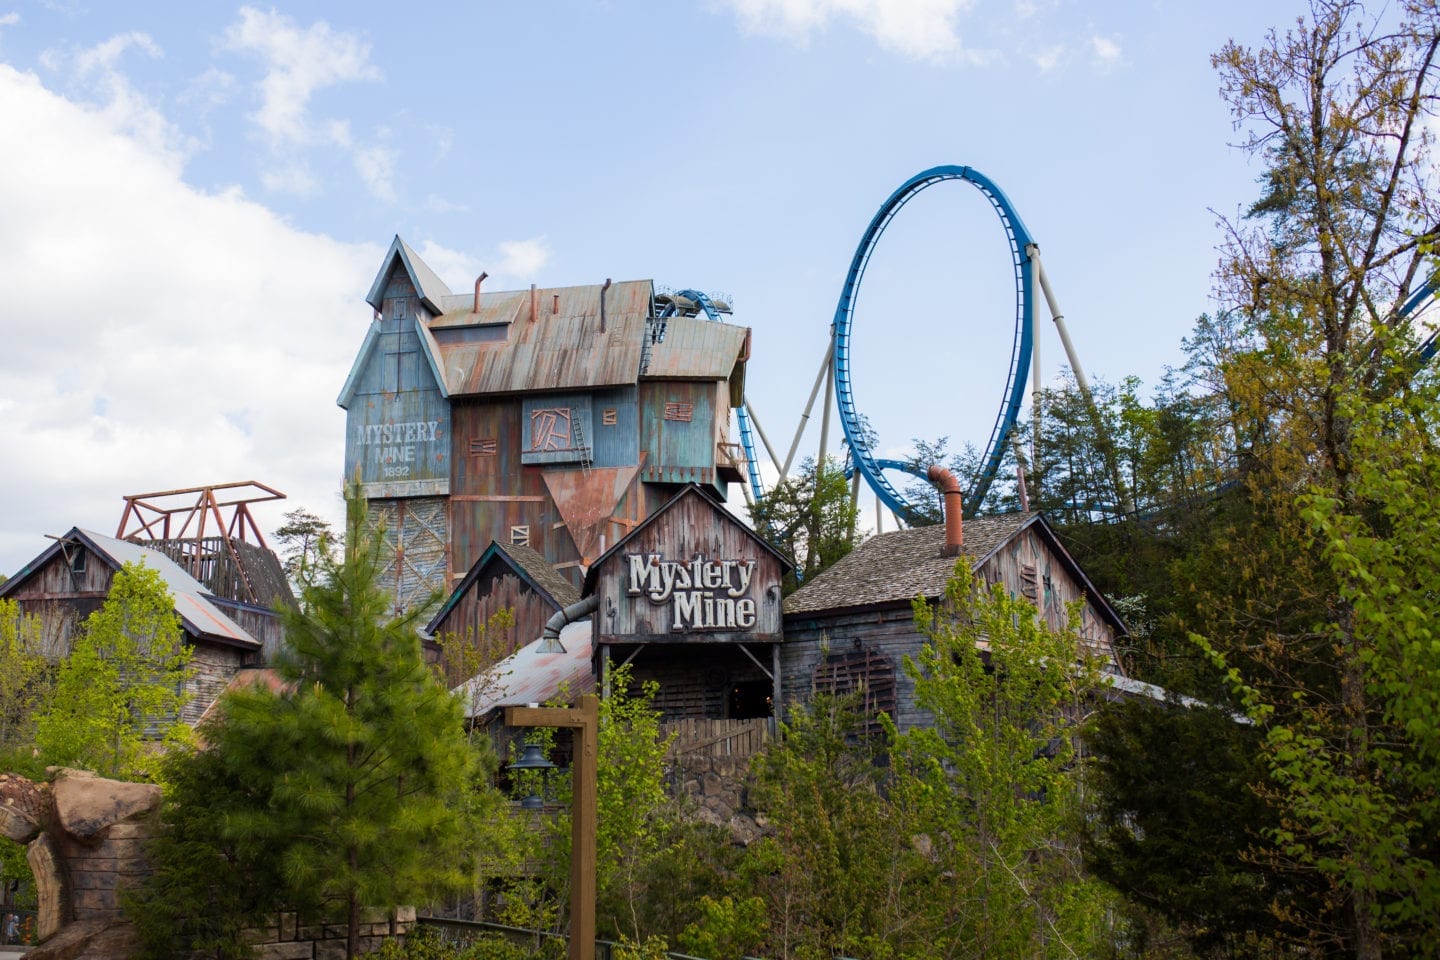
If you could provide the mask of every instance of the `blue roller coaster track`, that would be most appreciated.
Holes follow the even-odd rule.
[[[886,507],[910,524],[920,520],[915,507],[899,493],[884,475],[884,469],[910,469],[908,465],[876,458],[862,426],[854,394],[851,371],[853,326],[856,302],[867,265],[885,229],[901,209],[925,189],[950,180],[972,184],[990,202],[1002,222],[1011,251],[1016,292],[1015,331],[1004,393],[978,475],[973,480],[964,502],[964,516],[975,515],[997,473],[1020,410],[1025,391],[1024,371],[1029,365],[1032,353],[1034,304],[1031,296],[1033,264],[1027,251],[1034,241],[1009,200],[995,183],[972,167],[947,165],[930,168],[910,178],[890,195],[871,221],[853,257],[833,319],[834,343],[833,378],[840,417],[852,463]]]

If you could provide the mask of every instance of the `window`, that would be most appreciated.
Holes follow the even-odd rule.
[[[813,690],[818,694],[841,696],[856,694],[862,699],[858,709],[871,718],[865,725],[865,733],[878,734],[883,730],[877,718],[883,712],[893,716],[896,709],[896,687],[894,666],[890,659],[877,651],[867,649],[856,640],[849,651],[832,653],[816,665],[812,678]]]
[[[1029,564],[1025,564],[1020,566],[1020,591],[1022,595],[1032,600],[1038,599],[1038,580],[1036,566]]]
[[[553,407],[551,408],[537,408],[531,412],[530,423],[530,451],[542,451],[567,450],[572,448],[571,437],[571,410],[567,407]]]
[[[604,408],[602,411],[602,425],[607,426],[613,426],[617,425],[618,417],[616,408]]]
[[[482,439],[472,438],[469,442],[469,452],[471,456],[494,456],[497,452],[497,439],[493,438],[486,438]]]
[[[510,529],[510,544],[516,546],[530,546],[530,540],[529,525],[513,525]]]
[[[85,573],[87,564],[87,551],[82,547],[75,545],[69,555],[70,569],[73,574],[81,574]]]
[[[671,401],[665,403],[664,412],[664,419],[668,421],[691,422],[693,418],[693,402]]]

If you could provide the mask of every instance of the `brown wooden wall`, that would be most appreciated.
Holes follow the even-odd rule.
[[[736,683],[772,682],[742,651],[725,644],[688,644],[682,647],[650,644],[631,661],[632,681],[629,693],[638,695],[644,682],[658,681],[659,689],[653,702],[665,722],[691,718],[719,720],[727,718],[730,691]],[[771,655],[768,648],[757,645],[750,649],[769,667]],[[612,653],[612,662],[621,662],[634,649],[621,647]]]
[[[181,719],[191,725],[195,724],[221,694],[244,663],[246,658],[244,652],[234,648],[195,644],[190,664],[193,672],[186,684],[186,691],[189,697],[181,711]]]
[[[624,551],[610,557],[604,568],[596,571],[595,592],[599,597],[599,642],[625,642],[629,640],[718,642],[781,639],[780,561],[736,520],[697,491],[678,500],[625,545]],[[755,562],[746,598],[755,600],[757,620],[750,630],[708,630],[691,633],[670,630],[670,606],[652,604],[644,595],[629,596],[629,556],[659,553],[664,561],[684,562],[701,555],[708,561],[734,560]]]
[[[514,616],[514,625],[501,637],[488,637],[491,641],[500,640],[494,647],[500,658],[540,637],[546,621],[558,608],[539,594],[519,576],[497,564],[487,564],[487,568],[498,568],[501,572],[495,573],[490,570],[476,580],[437,626],[435,632],[437,638],[450,632],[462,638],[479,637],[486,629],[491,617],[502,610],[510,609]]]
[[[59,656],[69,652],[77,629],[91,613],[100,608],[109,592],[114,573],[108,565],[86,548],[85,571],[73,575],[63,552],[57,554],[22,585],[9,594],[9,598],[16,601],[23,613],[40,617],[46,632]]]

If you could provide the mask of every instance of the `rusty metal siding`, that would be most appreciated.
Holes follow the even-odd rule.
[[[591,398],[587,392],[524,396],[522,402],[522,463],[529,465],[553,463],[557,464],[593,461],[593,441],[594,433]]]
[[[703,318],[672,317],[667,319],[663,339],[652,344],[645,374],[647,379],[683,379],[728,380],[739,361],[748,331],[745,327],[716,322]]]
[[[450,548],[451,566],[458,580],[479,558],[492,541],[509,543],[516,528],[524,527],[530,545],[577,585],[579,555],[547,490],[541,467],[526,467],[522,461],[522,407],[517,399],[488,402],[461,402],[452,407],[456,451],[450,497],[452,523]]]
[[[514,315],[504,341],[437,343],[438,363],[451,396],[517,393],[620,386],[637,382],[645,321],[650,312],[651,286],[648,280],[613,284],[606,294],[606,325],[600,330],[600,285],[537,290],[534,300],[539,310],[531,315],[529,292],[482,295],[481,320],[492,322]],[[427,324],[433,329],[455,330],[474,323],[473,302],[458,296],[446,299],[447,313]],[[495,307],[487,306],[494,297],[498,302]],[[452,333],[445,338],[464,339]]]
[[[591,416],[593,444],[593,461],[595,467],[631,466],[639,464],[639,447],[638,392],[635,387],[624,387],[613,390],[598,391],[591,397]]]
[[[678,498],[610,554],[587,577],[599,599],[598,643],[775,641],[781,638],[780,560],[743,525],[700,493]],[[693,622],[676,630],[680,590],[658,603],[643,589],[632,595],[632,556],[639,563],[655,566],[644,558],[658,557],[658,564],[684,564],[699,559],[710,563],[735,561],[753,563],[746,587],[741,587],[738,569],[728,569],[732,589],[699,587],[685,591],[687,602],[715,602],[748,600],[754,603],[755,624],[748,628],[725,626],[694,628]]]
[[[642,471],[642,481],[649,483],[681,484],[692,482],[713,485],[723,496],[729,488],[716,474],[716,416],[715,401],[720,392],[712,381],[645,381],[639,387],[639,400],[642,448],[645,452],[645,465]],[[667,407],[673,410],[678,404],[689,416],[690,420],[667,418]],[[728,420],[728,407],[723,414]]]

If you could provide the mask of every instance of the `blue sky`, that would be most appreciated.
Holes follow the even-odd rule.
[[[1157,381],[1209,299],[1218,213],[1233,213],[1253,198],[1256,166],[1227,143],[1235,138],[1208,58],[1230,37],[1252,42],[1298,15],[1293,3],[1071,2],[1064,0],[724,0],[677,2],[175,4],[171,3],[0,2],[0,275],[8,292],[0,311],[7,347],[0,351],[0,571],[12,572],[71,524],[112,532],[126,493],[255,478],[290,493],[287,504],[336,515],[344,420],[334,401],[371,316],[363,299],[391,236],[399,232],[458,291],[486,269],[489,289],[643,278],[730,295],[737,321],[755,329],[749,396],[777,444],[795,429],[854,246],[881,201],[908,176],[936,164],[974,165],[1003,188],[1038,242],[1086,371],[1109,380]],[[983,444],[999,402],[1010,335],[1009,271],[999,224],[973,189],[950,183],[928,191],[897,218],[871,265],[856,321],[856,398],[880,433],[882,454],[902,455],[912,436]],[[1060,345],[1052,333],[1041,345],[1047,378],[1060,372]]]

